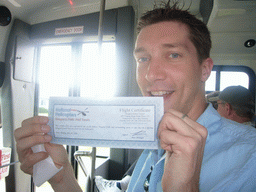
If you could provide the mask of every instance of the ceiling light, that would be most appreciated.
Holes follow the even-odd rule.
[[[251,39],[247,40],[244,44],[245,47],[250,48],[254,46],[256,42],[254,39]]]

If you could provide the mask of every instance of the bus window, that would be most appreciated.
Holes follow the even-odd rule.
[[[210,76],[206,82],[205,87],[206,85],[206,93],[208,93],[214,91],[221,91],[227,87],[229,86],[236,85],[240,85],[250,90],[254,96],[255,90],[255,75],[252,69],[242,66],[214,66]]]
[[[87,97],[111,97],[116,96],[117,88],[116,81],[117,83],[116,54],[115,56],[116,51],[115,42],[107,42],[102,44],[102,61],[99,63],[98,48],[97,43],[79,43],[63,45],[49,45],[41,46],[40,50],[38,82],[39,82],[39,115],[48,115],[48,111],[49,97],[55,96],[60,97],[76,96]],[[110,148],[98,147],[96,155],[96,167],[105,161],[110,155]],[[83,190],[85,189],[85,176],[80,167],[78,167],[77,176],[78,181]],[[47,182],[41,186],[36,188],[36,192],[53,191]],[[82,146],[74,147],[81,151],[90,151],[91,147]],[[85,165],[90,163],[90,158],[84,156],[83,160]],[[74,154],[70,154],[71,158]]]
[[[238,72],[222,71],[220,74],[221,78],[220,79],[220,91],[221,91],[227,87],[231,85],[240,85],[248,89],[249,87],[249,76],[244,72]]]
[[[71,45],[50,45],[48,46],[43,46],[40,48],[39,71],[39,75],[38,73],[39,79],[39,109],[38,114],[48,116],[48,111],[49,97],[54,96],[69,96],[69,84],[72,79],[72,70],[73,68],[71,62]],[[35,192],[41,192],[45,191],[49,192],[53,191],[51,187],[47,181],[40,187],[36,187]]]
[[[206,82],[205,87],[205,89],[208,91],[212,91],[210,92],[215,91],[216,83],[216,71],[212,71],[210,76]]]
[[[102,97],[106,98],[108,97],[112,97],[116,95],[117,85],[117,75],[116,63],[115,46],[114,42],[103,43],[102,50],[102,62],[99,62],[98,49],[98,45],[95,43],[87,43],[83,44],[82,51],[82,56],[81,79],[81,89],[80,93],[81,97]]]
[[[98,46],[96,43],[87,43],[83,44],[82,49],[82,60],[81,73],[80,84],[81,82],[80,95],[82,97],[94,97],[107,98],[116,96],[117,85],[116,84],[117,80],[116,58],[116,50],[114,42],[107,42],[102,45],[102,57],[101,62],[99,61]],[[96,167],[102,164],[109,157],[110,153],[110,148],[104,147],[98,147],[96,151],[96,156],[99,156],[96,159]],[[84,174],[80,166],[78,168],[78,181],[83,190],[85,190],[85,183],[86,179]],[[79,145],[78,150],[81,151],[91,151],[92,147],[80,146]],[[85,165],[90,165],[90,157],[81,157]],[[89,169],[91,167],[85,167]]]
[[[73,70],[71,59],[71,46],[44,46],[41,48],[40,61],[39,85],[40,91],[39,89],[40,99],[40,107],[44,107],[48,108],[48,100],[50,96],[68,96],[69,92],[69,88],[72,76],[72,68]]]

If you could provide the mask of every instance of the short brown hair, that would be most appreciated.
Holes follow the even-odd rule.
[[[155,5],[154,9],[150,11],[149,11],[142,15],[138,22],[137,29],[138,34],[141,30],[147,26],[161,22],[166,21],[175,21],[186,24],[189,28],[190,32],[190,38],[192,42],[196,48],[197,49],[198,59],[200,63],[205,59],[206,59],[210,57],[211,41],[210,33],[207,27],[203,22],[198,19],[193,15],[186,10],[183,10],[178,7],[178,2],[174,2],[173,5],[170,5],[170,0],[166,3],[163,2],[159,8]]]

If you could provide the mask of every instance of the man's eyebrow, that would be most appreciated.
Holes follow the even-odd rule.
[[[178,47],[182,47],[181,44],[171,44],[165,43],[167,44],[163,44],[162,47],[167,48],[173,48]]]
[[[167,49],[170,48],[175,48],[180,47],[186,49],[187,49],[187,46],[183,44],[177,43],[174,44],[170,43],[166,43],[161,45],[164,49],[167,48]],[[142,52],[146,52],[146,49],[143,47],[137,47],[139,48],[135,48],[133,52],[133,54],[142,53]]]
[[[187,51],[188,50],[188,46],[185,44],[179,43],[175,44],[171,44],[165,43],[167,44],[163,44],[162,46],[165,50],[166,47],[166,49],[171,48],[179,48],[183,49]]]
[[[141,47],[137,48],[135,48],[133,53],[135,54],[138,53],[145,52],[146,51],[145,48]]]

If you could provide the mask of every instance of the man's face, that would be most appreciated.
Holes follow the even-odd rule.
[[[196,48],[195,47],[189,38],[189,30],[187,26],[178,22],[162,22],[145,27],[142,30],[138,36],[134,52],[134,54],[137,64],[137,81],[143,95],[146,96],[162,96],[164,99],[164,104],[165,112],[172,108],[182,112],[186,114],[195,106],[197,102],[201,102],[204,97],[204,83],[210,74],[211,73],[205,74],[205,69],[204,65],[200,64],[198,60]]]

